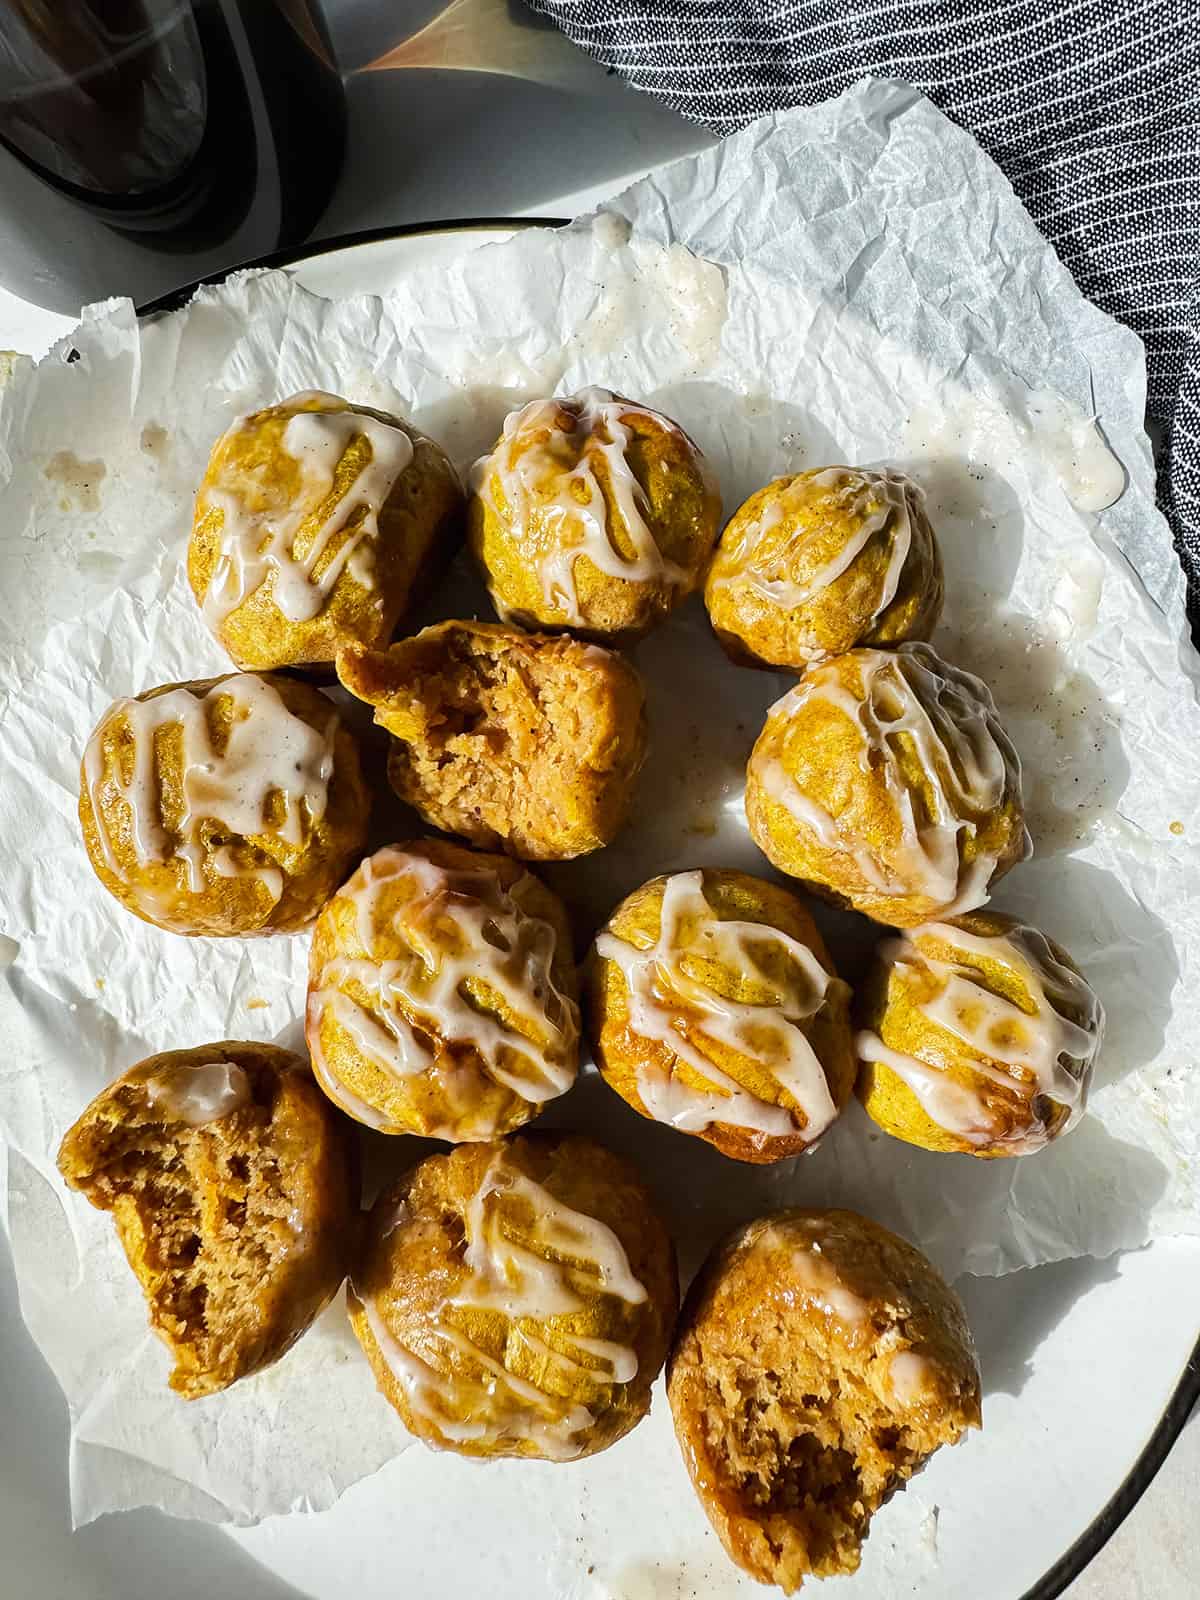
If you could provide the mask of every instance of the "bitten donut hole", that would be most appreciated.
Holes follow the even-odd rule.
[[[142,1260],[141,1280],[154,1326],[169,1347],[176,1363],[170,1387],[192,1399],[218,1388],[232,1348],[255,1336],[258,1286],[287,1252],[292,1234],[287,1224],[292,1205],[276,1159],[264,1143],[270,1128],[267,1110],[251,1106],[236,1113],[236,1131],[217,1122],[195,1128],[173,1122],[99,1125],[92,1130],[91,1169],[81,1185],[92,1203],[113,1211],[123,1240]]]
[[[873,1514],[940,1444],[957,1437],[956,1429],[900,1415],[878,1398],[858,1371],[822,1336],[810,1342],[780,1324],[769,1341],[759,1341],[763,1364],[714,1355],[707,1368],[703,1427],[709,1456],[722,1496],[740,1522],[757,1571],[769,1571],[788,1594],[808,1575],[824,1576],[856,1570]]]
[[[641,691],[626,665],[575,641],[528,637],[503,628],[450,622],[382,652],[348,650],[338,659],[341,681],[353,694],[379,708],[376,719],[396,738],[388,768],[393,787],[430,822],[486,848],[503,848],[525,859],[555,859],[593,849],[610,837],[622,816],[640,756]]]

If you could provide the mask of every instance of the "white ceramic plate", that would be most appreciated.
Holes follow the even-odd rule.
[[[228,1532],[141,1512],[110,1518],[71,1537],[66,1530],[65,1427],[63,1401],[22,1330],[5,1275],[4,1449],[0,1453],[0,1528],[14,1597],[78,1594],[90,1600],[188,1600],[224,1592],[245,1600],[299,1596],[320,1600],[428,1600],[473,1595],[485,1600],[657,1600],[703,1593],[707,1600],[764,1592],[729,1566],[690,1492],[660,1393],[649,1420],[611,1452],[569,1466],[470,1462],[413,1448],[324,1514],[273,1519],[258,1528]],[[937,1600],[1050,1600],[1078,1573],[1127,1512],[1163,1458],[1200,1390],[1194,1347],[1200,1323],[1200,1242],[1180,1238],[1110,1262],[1074,1261],[999,1280],[964,1279],[959,1285],[977,1336],[984,1375],[986,1431],[946,1452],[876,1519],[860,1575],[835,1586],[849,1600],[888,1600],[900,1594]],[[304,286],[328,294],[386,291],[413,262],[454,255],[510,233],[511,228],[480,225],[330,246],[292,267]]]

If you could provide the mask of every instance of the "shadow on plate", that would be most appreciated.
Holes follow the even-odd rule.
[[[953,621],[963,609],[963,596],[986,590],[989,610],[1002,606],[1011,592],[1024,547],[1024,516],[1017,495],[998,472],[975,460],[950,454],[937,454],[926,457],[898,457],[892,464],[909,474],[925,490],[927,514],[937,534],[945,568],[947,618]]]
[[[624,895],[655,875],[703,866],[725,866],[763,875],[770,870],[746,831],[742,800],[746,761],[769,706],[790,681],[770,672],[733,671],[713,635],[700,598],[694,595],[673,617],[669,626],[658,629],[629,652],[647,682],[650,750],[638,783],[631,815],[613,850],[545,866],[543,874],[568,905],[583,945]]]
[[[727,520],[747,497],[775,478],[838,463],[845,457],[833,434],[810,410],[763,394],[741,395],[718,383],[695,381],[667,385],[641,398],[680,423],[712,459],[718,472]]]
[[[945,618],[934,642],[947,658],[980,676],[990,687],[1003,723],[1021,756],[1026,815],[1039,857],[1079,848],[1115,810],[1131,774],[1120,742],[1118,714],[1094,681],[1074,666],[1067,651],[1042,620],[996,606],[974,588]]]
[[[1106,1032],[1092,1087],[1099,1089],[1158,1059],[1181,970],[1171,933],[1162,919],[1123,888],[1111,871],[1065,855],[1033,860],[1004,879],[996,899],[997,908],[1028,918],[1065,946],[1082,969],[1106,1008]]]
[[[1119,1273],[1117,1257],[1104,1259],[1082,1258],[1057,1262],[997,1278],[962,1277],[955,1286],[964,1303],[978,1349],[985,1394],[1002,1393],[1017,1396],[1033,1374],[1033,1359],[1038,1349],[1078,1301],[1102,1283],[1115,1279]]]
[[[268,1573],[214,1525],[179,1520],[150,1509],[104,1517],[72,1533],[69,1520],[68,1422],[64,1398],[18,1314],[9,1247],[0,1231],[0,1342],[5,1352],[1,1390],[5,1449],[0,1454],[0,1542],[6,1551],[6,1577],[18,1585],[5,1593],[36,1595],[77,1594],[91,1600],[158,1600],[165,1594],[176,1600],[210,1600],[214,1594],[236,1595],[239,1600],[302,1600],[299,1591]]]

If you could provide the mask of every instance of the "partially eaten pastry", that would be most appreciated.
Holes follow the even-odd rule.
[[[388,770],[393,789],[429,823],[487,849],[500,849],[527,860],[565,860],[608,845],[625,818],[646,746],[644,691],[638,672],[618,654],[573,639],[530,635],[496,624],[447,620],[382,652],[350,647],[338,655],[338,675],[348,691],[375,707],[375,720],[394,737]]]
[[[357,1208],[343,1128],[300,1057],[267,1044],[226,1041],[152,1056],[132,1067],[96,1097],[63,1139],[57,1162],[66,1183],[113,1216],[126,1257],[145,1295],[152,1326],[174,1357],[169,1386],[188,1400],[210,1395],[278,1360],[303,1333],[337,1291],[349,1263]]]
[[[794,1594],[807,1577],[854,1572],[874,1513],[941,1447],[981,1424],[980,1380],[971,1336],[956,1296],[917,1249],[865,1217],[844,1210],[793,1210],[762,1218],[741,1229],[709,1260],[689,1294],[668,1371],[668,1394],[684,1459],[703,1507],[731,1558],[754,1578]]]

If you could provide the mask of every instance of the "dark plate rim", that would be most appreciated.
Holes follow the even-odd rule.
[[[138,306],[135,310],[140,318],[182,309],[200,288],[220,284],[240,272],[281,268],[296,265],[345,250],[404,237],[431,236],[448,233],[502,231],[512,232],[534,227],[562,228],[570,219],[550,216],[531,216],[519,218],[504,217],[440,220],[436,222],[386,226],[334,235],[310,246],[280,251],[238,263],[190,281]]]
[[[1193,1409],[1200,1403],[1200,1337],[1159,1420],[1118,1489],[1066,1551],[1018,1600],[1055,1600],[1082,1573],[1132,1511],[1166,1459]],[[569,218],[540,217],[476,218],[382,227],[332,236],[313,246],[270,254],[202,277],[139,306],[138,316],[150,316],[181,309],[200,287],[219,284],[240,271],[287,267],[344,250],[403,237],[470,231],[516,230],[535,227],[566,227]]]

